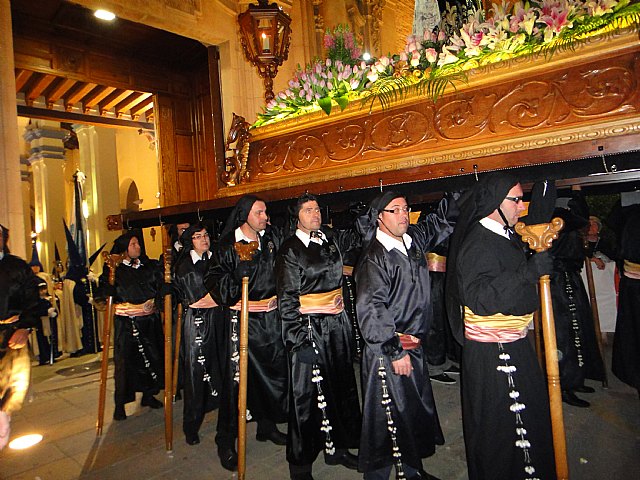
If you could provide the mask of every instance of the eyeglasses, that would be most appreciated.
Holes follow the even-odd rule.
[[[518,204],[523,201],[523,197],[520,196],[516,197],[506,196],[505,199],[508,200],[509,200],[517,204]]]
[[[401,213],[410,213],[411,211],[411,207],[407,206],[402,206],[404,207],[395,207],[392,209],[384,209],[381,211],[385,212],[395,214],[397,215]]]
[[[203,233],[205,234],[197,234],[191,237],[193,241],[194,240],[198,240],[207,239],[209,238],[209,234],[207,233]]]

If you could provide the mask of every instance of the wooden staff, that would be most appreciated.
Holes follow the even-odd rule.
[[[608,379],[602,338],[596,293],[591,260],[588,256],[585,260],[585,266],[588,288],[593,318],[595,333],[599,351],[602,359],[604,374],[602,384],[604,388],[608,388]]]
[[[172,451],[173,435],[173,420],[172,415],[173,411],[172,362],[172,304],[171,293],[164,295],[164,335],[165,339],[164,358],[164,405],[165,427],[165,445],[167,453]],[[166,248],[164,256],[164,281],[167,285],[171,283],[171,259],[172,253],[171,248]]]
[[[181,342],[183,307],[181,303],[179,303],[177,309],[177,318],[175,330],[175,349],[173,363],[172,396],[174,404],[176,400],[178,379],[178,366]]]
[[[540,279],[540,288],[542,320],[547,377],[549,394],[551,419],[557,480],[567,480],[569,475],[566,451],[566,438],[563,419],[562,400],[559,371],[554,318],[551,295],[549,275],[542,275]],[[563,219],[555,218],[548,224],[526,225],[519,221],[515,226],[516,232],[537,252],[542,252],[550,248],[552,241],[558,237],[558,233],[564,226]]]
[[[247,386],[248,350],[248,315],[249,311],[248,307],[249,299],[249,277],[242,277],[242,302],[240,317],[239,363],[239,382],[238,405],[238,480],[245,480],[246,456],[246,420]],[[258,242],[251,242],[247,244],[237,241],[234,245],[240,261],[250,261],[258,247]]]
[[[101,436],[103,429],[105,403],[106,397],[106,385],[108,369],[108,357],[110,345],[111,324],[113,319],[114,311],[113,296],[107,297],[106,311],[103,328],[103,347],[101,361],[101,368],[99,392],[98,415],[96,426],[96,432],[97,436]],[[115,286],[115,281],[116,267],[124,260],[124,255],[103,252],[102,256],[109,270],[109,274],[108,281],[111,286]]]
[[[533,319],[534,329],[534,335],[536,352],[539,364],[541,368],[544,372],[543,344],[542,343],[541,327],[540,310],[535,310]]]

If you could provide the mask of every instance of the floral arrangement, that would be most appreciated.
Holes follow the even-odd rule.
[[[408,37],[404,51],[396,55],[383,56],[368,63],[359,60],[360,48],[352,33],[344,25],[326,33],[323,41],[328,54],[325,61],[317,60],[303,70],[299,66],[287,90],[281,92],[270,102],[253,127],[322,109],[328,116],[334,102],[342,109],[355,99],[371,105],[377,100],[385,107],[407,93],[424,94],[436,100],[448,85],[454,85],[466,79],[464,71],[522,55],[535,53],[549,55],[558,50],[574,48],[575,44],[588,36],[640,24],[640,3],[633,3],[628,0],[531,0],[508,5],[503,0],[501,4],[493,4],[491,17],[485,19],[483,11],[471,11],[465,22],[460,22],[454,7],[445,12],[441,25],[432,32],[425,32],[422,38],[412,35]],[[462,28],[451,28],[461,23]]]

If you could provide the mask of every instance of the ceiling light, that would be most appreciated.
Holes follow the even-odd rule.
[[[27,449],[37,444],[42,440],[43,436],[40,434],[28,434],[16,438],[9,443],[9,448],[17,450]]]
[[[102,20],[108,21],[112,21],[116,18],[115,14],[109,11],[101,9],[94,11],[94,16]]]

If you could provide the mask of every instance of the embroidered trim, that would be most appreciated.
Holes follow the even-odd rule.
[[[516,431],[518,438],[515,442],[515,446],[523,450],[524,460],[525,465],[524,470],[526,474],[524,480],[541,480],[537,477],[532,477],[535,472],[535,468],[532,464],[529,452],[531,445],[526,436],[527,432],[522,421],[521,412],[526,409],[526,405],[519,400],[520,394],[516,388],[513,374],[518,370],[515,366],[509,364],[510,355],[504,351],[503,343],[498,343],[499,355],[499,359],[503,361],[503,365],[499,365],[495,368],[507,375],[508,383],[510,389],[509,396],[513,401],[509,408],[515,415]]]
[[[564,271],[565,283],[565,289],[568,299],[568,305],[571,318],[571,323],[574,336],[574,344],[576,348],[577,354],[578,365],[581,369],[584,365],[581,341],[581,335],[580,326],[578,322],[577,307],[575,301],[574,291],[570,282],[570,278],[568,272]]]
[[[322,390],[322,383],[323,378],[318,364],[314,362],[312,366],[312,382],[316,385],[317,391],[318,408],[321,410],[322,416],[322,421],[320,429],[325,433],[325,453],[328,455],[335,455],[335,447],[330,432],[332,429],[326,410],[327,402]],[[308,321],[308,338],[312,345],[316,354],[316,355],[320,355],[318,350],[312,334],[311,318],[309,316]]]
[[[357,357],[360,357],[362,353],[362,340],[357,318],[356,305],[354,295],[355,287],[352,279],[350,276],[344,275],[343,278],[345,282],[346,288],[348,292],[350,301],[350,309],[349,316],[351,320],[352,324],[352,329],[354,333],[354,337]]]
[[[230,357],[232,364],[233,372],[233,382],[237,385],[239,385],[240,378],[239,363],[239,336],[238,331],[239,325],[239,318],[240,312],[235,310],[230,310],[231,314],[231,334],[230,338],[231,342],[231,353]],[[253,419],[250,411],[247,407],[246,412],[246,420],[249,421]]]
[[[392,415],[391,406],[392,400],[388,390],[386,379],[387,374],[384,363],[384,357],[380,355],[379,360],[378,375],[381,379],[382,397],[381,404],[384,410],[387,418],[387,427],[392,443],[392,455],[394,458],[394,464],[396,472],[396,479],[406,479],[403,467],[401,453],[397,441],[397,428],[394,423]]]
[[[158,378],[156,372],[151,368],[151,364],[145,353],[144,347],[140,338],[140,333],[136,325],[135,321],[135,317],[130,317],[132,325],[132,334],[138,345],[138,350],[142,356],[145,368],[148,370],[154,382],[157,382]]]
[[[194,318],[194,324],[196,328],[196,336],[194,341],[198,348],[198,352],[197,361],[201,366],[204,372],[203,377],[203,382],[209,385],[211,395],[215,397],[219,396],[217,390],[214,388],[210,374],[208,372],[206,365],[206,358],[202,350],[203,334],[201,326],[203,325],[204,321],[198,310]]]

